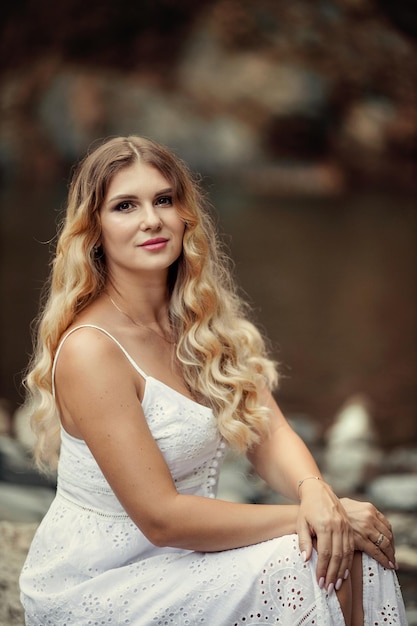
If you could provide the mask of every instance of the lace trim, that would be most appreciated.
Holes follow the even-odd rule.
[[[87,507],[76,502],[64,495],[59,491],[57,491],[57,497],[65,501],[68,506],[73,508],[97,515],[101,517],[108,518],[125,520],[130,518],[127,513],[117,513],[105,512],[93,507]]]
[[[301,626],[307,622],[312,615],[314,615],[317,609],[317,608],[316,604],[314,604],[303,617],[299,620],[295,626]]]

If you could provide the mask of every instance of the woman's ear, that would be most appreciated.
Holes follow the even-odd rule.
[[[96,260],[101,259],[103,256],[103,250],[101,242],[101,239],[100,239],[94,244],[93,248],[92,253],[93,251],[93,258]]]

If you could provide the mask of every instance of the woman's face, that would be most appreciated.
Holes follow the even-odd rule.
[[[168,180],[155,168],[145,163],[135,162],[116,173],[111,181],[99,212],[101,225],[101,241],[109,275],[122,272],[134,273],[151,272],[167,272],[168,268],[177,260],[182,251],[185,223],[179,216],[174,204],[173,189]]]

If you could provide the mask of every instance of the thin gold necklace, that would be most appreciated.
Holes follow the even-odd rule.
[[[175,345],[175,342],[172,341],[152,328],[135,320],[131,317],[116,304],[110,295],[106,291],[106,294],[109,298],[113,306],[132,323],[137,326],[149,330],[169,344],[171,345]]]

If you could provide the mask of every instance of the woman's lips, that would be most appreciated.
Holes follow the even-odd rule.
[[[150,239],[139,246],[148,250],[159,250],[163,248],[164,248],[167,243],[168,240],[164,238],[156,238],[154,239]]]

